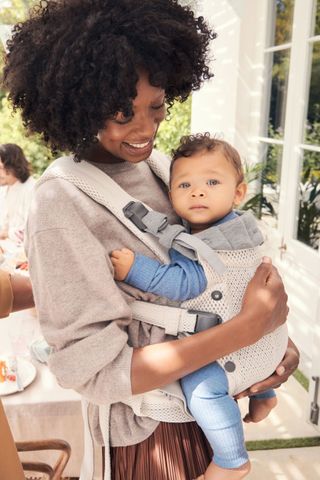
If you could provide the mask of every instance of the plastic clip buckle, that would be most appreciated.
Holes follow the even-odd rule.
[[[197,316],[194,332],[197,333],[218,325],[222,323],[222,320],[221,316],[215,313],[193,310],[188,310],[188,313],[193,314]]]
[[[126,218],[129,218],[139,230],[144,231],[145,231],[147,227],[146,226],[142,221],[142,219],[148,212],[147,208],[140,202],[137,202],[131,201],[123,208],[123,212]]]

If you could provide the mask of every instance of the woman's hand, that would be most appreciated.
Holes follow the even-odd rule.
[[[248,331],[248,335],[252,340],[251,344],[258,340],[263,336],[271,332],[281,325],[285,322],[288,314],[287,297],[282,280],[276,268],[271,263],[270,258],[264,257],[263,261],[257,270],[253,278],[249,283],[244,296],[242,305],[241,314],[247,322]]]
[[[274,374],[265,380],[261,382],[257,383],[253,385],[248,389],[243,392],[239,393],[235,398],[238,399],[246,396],[265,391],[271,388],[277,388],[287,381],[288,379],[296,369],[298,366],[300,357],[299,352],[297,348],[289,337],[288,346],[284,357],[282,361],[277,368]]]

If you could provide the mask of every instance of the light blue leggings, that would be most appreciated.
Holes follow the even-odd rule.
[[[181,379],[182,388],[186,398],[189,409],[196,421],[203,431],[211,446],[214,452],[214,463],[223,468],[236,468],[242,465],[248,461],[248,455],[246,450],[241,416],[239,408],[236,401],[228,394],[228,381],[225,372],[219,364],[215,362]],[[269,390],[263,394],[255,395],[255,398],[269,398],[275,395],[274,390]]]

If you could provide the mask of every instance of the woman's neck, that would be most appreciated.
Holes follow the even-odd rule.
[[[84,157],[87,161],[97,163],[109,164],[124,163],[124,160],[114,156],[109,152],[103,148],[101,144],[98,142],[89,147],[84,153]]]

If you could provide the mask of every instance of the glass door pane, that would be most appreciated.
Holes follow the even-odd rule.
[[[270,227],[276,227],[277,225],[279,206],[280,185],[281,179],[281,169],[283,148],[282,145],[274,144],[261,144],[263,168],[261,178],[260,205],[260,213],[259,217],[264,219]]]
[[[268,121],[268,137],[275,138],[283,138],[285,123],[286,101],[287,97],[290,54],[290,49],[278,51],[266,54],[271,55],[270,62],[272,66],[270,74],[271,74],[271,85]]]
[[[297,236],[298,240],[316,250],[319,250],[320,236],[320,153],[312,151],[304,151],[301,174],[300,176],[298,217]]]
[[[282,45],[291,41],[292,33],[292,29],[294,6],[294,0],[277,0],[273,2],[274,4],[274,13],[275,17],[274,32],[272,41],[271,45],[274,46]]]
[[[320,0],[318,0],[316,1],[315,12],[315,17],[314,30],[313,35],[320,35]]]
[[[307,115],[305,125],[305,143],[320,146],[320,41],[314,43],[312,48],[311,63],[311,69]]]

